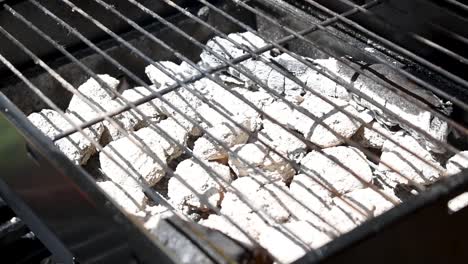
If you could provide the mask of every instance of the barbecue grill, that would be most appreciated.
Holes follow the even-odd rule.
[[[3,260],[19,263],[39,260],[60,263],[288,263],[398,262],[455,263],[468,259],[465,247],[468,176],[468,116],[467,5],[457,1],[342,0],[336,1],[307,0],[145,1],[80,1],[0,0],[0,169],[0,195],[5,202],[0,203],[0,248],[9,249]]]

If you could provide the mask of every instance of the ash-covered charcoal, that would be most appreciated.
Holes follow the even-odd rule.
[[[135,132],[136,142],[144,143],[147,147],[147,152],[145,152],[128,137],[125,137],[110,143],[104,148],[105,152],[100,152],[100,161],[102,172],[119,186],[126,190],[132,190],[136,188],[141,188],[139,183],[140,179],[144,179],[148,184],[153,185],[157,183],[166,173],[164,168],[167,164],[167,151],[176,151],[170,148],[166,151],[161,144],[161,136],[155,131],[149,128],[146,128]],[[133,196],[132,192],[129,194]]]
[[[332,237],[314,227],[312,223],[305,221],[293,221],[280,226],[268,226],[262,230],[259,239],[259,243],[266,249],[281,263],[291,263],[298,259],[311,250],[318,248],[332,240]]]
[[[227,124],[217,124],[205,130],[212,136],[210,138],[206,135],[196,140],[194,145],[193,152],[194,155],[202,159],[211,161],[212,160],[227,160],[228,156],[228,152],[225,147],[221,145],[213,139],[213,137],[223,143],[230,148],[238,144],[243,144],[248,141],[249,135],[237,127],[230,126]]]
[[[428,151],[414,138],[410,135],[400,132],[402,133],[397,133],[391,137],[397,144],[394,143],[389,140],[386,140],[382,148],[381,162],[379,165],[379,171],[383,173],[385,182],[393,187],[397,184],[411,184],[410,180],[420,184],[429,184],[434,182],[442,176],[444,172],[444,168],[436,161],[429,151]],[[396,172],[391,170],[385,164],[390,166],[398,172]],[[401,147],[402,146],[411,151],[410,152]],[[417,156],[411,153],[415,153]],[[405,179],[402,175],[406,177]]]
[[[124,211],[135,216],[139,217],[143,217],[147,214],[145,212],[146,202],[146,198],[141,188],[129,188],[129,186],[121,186],[111,181],[105,181],[101,182],[97,182],[97,185],[108,195],[116,202],[118,206],[122,207]]]
[[[232,148],[233,153],[230,153],[229,158],[229,165],[235,171],[236,176],[241,177],[253,174],[255,174],[255,168],[265,172],[270,181],[276,181],[281,180],[288,182],[296,172],[288,160],[271,151],[264,146],[258,143],[249,143],[247,144],[243,144],[237,145]],[[248,165],[249,162],[254,168]]]
[[[286,222],[290,219],[291,213],[290,209],[287,205],[282,202],[288,194],[288,189],[284,183],[269,183],[264,185],[260,184],[254,184],[254,186],[258,186],[256,191],[247,196],[246,197],[251,205],[256,209],[257,213],[268,216],[266,218],[272,223],[282,223]],[[259,175],[256,177],[252,177],[252,179],[258,179]],[[235,208],[231,208],[231,210],[235,210]],[[237,180],[242,181],[242,178]]]
[[[158,182],[165,174],[165,167],[168,162],[176,158],[182,154],[181,146],[185,145],[188,138],[189,132],[175,120],[169,118],[153,126],[147,127],[134,132],[134,137],[125,137],[112,142],[103,149],[110,153],[111,157],[117,161],[118,165],[105,153],[100,153],[100,161],[102,170],[105,175],[121,186],[135,187],[139,185],[136,179],[142,178],[152,186]],[[133,142],[144,145],[147,147],[146,152]],[[171,136],[173,140],[170,140],[160,132],[161,130]]]
[[[206,219],[202,219],[199,223],[204,226],[221,231],[222,232],[230,237],[239,241],[249,246],[253,246],[253,242],[252,239],[244,234],[232,223],[227,220],[226,217],[214,214],[212,214]]]
[[[204,67],[211,68],[224,64],[224,62],[212,54],[214,53],[228,60],[242,56],[248,52],[226,39],[219,37],[215,37],[206,43],[207,47],[213,51],[204,50],[200,56],[201,60],[200,65]],[[238,44],[242,45],[243,48],[253,50],[260,48],[267,44],[259,37],[249,32],[244,33],[237,33],[229,34],[228,37]],[[234,69],[230,69],[232,75],[237,76],[239,75]],[[248,64],[254,60],[250,59],[242,63],[242,65]],[[261,55],[264,56],[269,56],[269,52],[266,52]]]
[[[260,184],[253,177],[243,177],[235,180],[229,190],[226,194],[221,204],[221,214],[228,217],[234,221],[246,231],[251,236],[257,240],[262,229],[268,225],[284,223],[289,220],[291,213],[287,205],[282,203],[285,197],[284,192],[288,193],[287,187],[283,184],[268,184],[264,185]]]
[[[298,76],[301,81],[305,83],[308,87],[319,93],[323,95],[348,101],[350,98],[350,93],[342,86],[333,80],[327,77],[321,73],[317,70],[309,67],[306,72],[302,76]],[[322,59],[310,60],[311,63],[315,64],[318,69],[326,70],[336,75],[340,78],[347,82],[350,81],[352,73],[350,75],[350,69],[341,66],[341,65],[336,59],[330,58],[328,59]]]
[[[197,136],[201,134],[200,130],[194,123],[200,122],[202,119],[202,114],[197,109],[202,105],[203,105],[202,101],[198,98],[190,91],[186,88],[182,87],[174,91],[163,95],[164,100],[168,102],[168,104],[162,100],[157,98],[149,102],[150,105],[158,109],[158,113],[162,114],[166,117],[170,117],[177,121],[181,125],[190,132],[190,135]],[[158,88],[156,91],[161,89]]]
[[[340,235],[348,232],[352,230],[367,220],[371,218],[371,216],[364,213],[361,213],[355,210],[351,211],[351,214],[349,213],[350,211],[342,208],[338,206],[333,206],[324,216],[325,221],[328,223],[327,229],[323,230],[328,234],[334,235],[336,237]]]
[[[215,263],[254,263],[265,264],[273,262],[272,258],[266,250],[257,245],[248,247],[240,242],[233,239],[218,231],[196,223],[185,221],[177,217],[170,217],[159,221],[157,225],[150,229],[150,230],[168,249],[174,253],[178,263],[204,263],[208,264]]]
[[[225,188],[229,185],[232,180],[229,168],[221,163],[202,161],[204,166],[191,159],[188,159],[181,162],[177,167],[175,171],[175,175],[169,180],[168,191],[168,195],[172,204],[178,209],[184,212],[187,212],[191,210],[199,210],[200,212],[210,210],[208,206],[198,198],[202,195],[207,198],[211,206],[218,207],[223,198]]]
[[[88,100],[89,100],[98,111],[95,111],[88,103],[77,96],[73,96],[67,110],[68,113],[77,117],[82,122],[88,121],[100,115],[99,111],[102,112],[112,111],[126,103],[112,99],[113,95],[108,89],[115,89],[119,83],[118,80],[108,75],[97,75],[109,88],[101,86],[99,82],[92,78],[91,78],[80,86],[77,90]],[[132,112],[125,112],[112,118],[116,123],[123,127],[124,130],[131,131],[137,126],[143,122],[143,119],[138,115]],[[120,130],[108,121],[104,121],[103,124],[109,132],[110,140],[115,140],[124,136]]]
[[[142,122],[136,125],[135,128],[139,128],[147,126],[149,122],[150,123],[158,122],[166,117],[163,110],[159,109],[160,104],[159,106],[154,100],[147,103],[135,107],[140,111],[138,112],[132,109],[127,112],[134,116],[141,117],[140,113],[142,113],[150,120],[142,120]],[[127,100],[127,101],[132,102],[140,99],[150,95],[158,90],[154,85],[146,87],[142,86],[135,87],[131,89],[128,89],[122,92],[121,96]],[[119,98],[115,100],[120,100]]]
[[[393,203],[385,198],[380,194],[370,188],[361,189],[355,190],[346,194],[342,197],[333,197],[333,203],[340,208],[345,211],[349,214],[355,214],[355,209],[350,206],[359,207],[357,208],[370,216],[377,216],[387,211],[393,207]],[[343,200],[350,201],[351,205],[344,202]]]
[[[267,120],[263,120],[263,128],[258,134],[258,139],[263,141],[266,144],[273,149],[277,151],[288,159],[297,163],[304,157],[307,151],[307,144],[301,141],[298,137],[282,127]]]
[[[267,100],[267,98],[262,98],[265,94],[257,93],[245,93],[241,95],[236,95],[226,90],[226,89],[211,81],[205,81],[201,92],[213,107],[203,103],[197,110],[198,112],[203,114],[202,119],[204,127],[209,127],[218,124],[227,124],[230,126],[235,127],[236,123],[253,132],[257,131],[261,125],[260,113],[246,103],[245,101],[250,102],[251,100],[256,101],[259,106],[263,106],[263,100]],[[238,91],[232,88],[233,92],[237,92]]]
[[[433,115],[334,59],[314,59],[287,54],[267,52],[238,64],[248,75],[233,67],[199,80],[180,87],[173,91],[138,106],[137,110],[145,115],[145,120],[134,108],[112,118],[132,135],[126,135],[104,120],[91,129],[98,131],[93,139],[99,141],[106,128],[110,135],[109,142],[98,156],[105,181],[97,184],[128,213],[144,221],[146,229],[157,230],[162,220],[176,213],[147,199],[140,185],[143,181],[166,198],[175,210],[205,226],[218,230],[250,247],[262,245],[280,262],[292,262],[308,251],[315,249],[366,221],[385,212],[401,201],[394,194],[400,186],[411,186],[413,181],[419,184],[430,184],[445,174],[452,175],[468,167],[462,152],[449,159],[444,169],[431,152],[444,152],[443,148],[387,113],[388,109],[445,143],[448,131],[448,125]],[[150,64],[144,71],[153,84],[148,87],[134,87],[121,92],[121,96],[130,101],[138,100],[177,83],[200,73],[184,61],[180,64],[169,61],[158,62],[169,74]],[[214,37],[206,45],[228,60],[247,54],[246,49],[255,50],[268,44],[253,33],[237,33],[229,35],[242,49],[224,38]],[[449,104],[405,79],[395,72],[380,65],[371,65],[371,69],[422,98],[434,107],[450,113]],[[121,98],[115,98],[94,79],[90,79],[77,89],[107,112],[126,104]],[[97,150],[78,135],[74,134],[80,145],[80,154],[70,153],[65,138],[57,142],[58,147],[79,165]],[[100,115],[74,95],[67,112],[85,121]],[[382,110],[319,72],[331,73],[383,105],[387,109]],[[198,65],[204,69],[225,63],[207,50],[203,50]],[[49,137],[57,134],[50,126],[41,125],[40,112],[30,117]],[[99,75],[114,90],[119,81],[106,75]],[[45,111],[55,118],[52,122],[60,129],[68,128],[58,116]],[[155,186],[163,177],[168,186],[163,190]],[[402,145],[419,155],[426,163],[404,150]],[[391,169],[396,169],[411,180],[405,179]],[[349,140],[357,142],[363,148],[356,148]],[[179,245],[189,248],[186,241]],[[174,168],[171,174],[166,168]]]
[[[303,171],[308,173],[325,185],[335,189],[340,193],[343,194],[359,189],[365,188],[367,184],[371,183],[372,179],[372,172],[364,155],[360,150],[350,147],[338,146],[340,147],[327,148],[323,150],[324,154],[314,151],[311,152],[304,157],[301,161],[301,168]],[[334,161],[332,159],[336,160],[346,166],[346,169],[340,166]],[[359,174],[359,178],[355,176]]]
[[[78,165],[82,165],[86,164],[88,160],[97,150],[95,145],[90,141],[80,132],[76,132],[70,136],[56,141],[55,144],[71,161]],[[40,112],[30,114],[28,117],[29,121],[50,138],[58,135],[65,130],[72,128],[72,125],[59,113],[53,110],[44,109]],[[89,128],[83,130],[88,137],[98,143],[104,130],[103,124],[97,124]],[[66,114],[67,117],[71,119],[77,126],[83,122],[81,121],[70,114]]]
[[[265,118],[263,121],[263,129],[258,134],[258,139],[267,144],[271,148],[293,161],[298,162],[303,158],[306,153],[307,145],[296,136],[297,132],[285,129],[293,114],[293,109],[285,103],[281,101],[275,101],[265,106],[263,110],[275,120],[285,127],[283,127]]]
[[[227,217],[233,221],[245,231],[247,235],[257,241],[259,237],[261,228],[267,225],[264,219],[269,219],[251,204],[253,198],[262,186],[257,180],[247,176],[245,177],[239,178],[233,181],[229,191],[225,193],[224,197],[221,204],[221,215]],[[288,212],[282,211],[286,213]]]
[[[384,143],[388,137],[391,137],[394,133],[378,122],[373,121],[370,125],[371,129],[367,128],[368,127],[363,127],[355,134],[354,139],[362,146],[371,148],[380,149],[382,148]],[[379,131],[380,133],[376,132]]]
[[[360,74],[354,82],[354,87],[370,97],[381,105],[409,123],[423,130],[436,139],[442,142],[446,142],[449,131],[448,124],[430,112],[421,108],[401,95],[396,94],[389,89],[369,78]],[[430,92],[422,88],[387,66],[383,65],[371,65],[370,68],[376,72],[381,79],[383,76],[386,82],[405,92],[409,92],[414,94],[426,102],[431,106],[446,114],[451,114],[451,103],[443,101]],[[394,116],[362,98],[356,96],[352,96],[357,103],[373,111],[378,121],[390,126],[398,125],[410,133],[423,144],[424,147],[434,152],[443,152],[447,151],[443,147],[416,131],[405,123],[398,120]]]
[[[321,99],[311,94],[305,95],[305,97],[303,102],[299,105],[304,111],[300,111],[299,109],[295,109],[289,122],[290,127],[302,133],[306,139],[310,140],[313,143],[325,148],[339,145],[345,142],[343,138],[351,138],[358,130],[362,124],[358,121],[337,110],[337,108]],[[359,112],[345,101],[339,99],[329,98],[330,100],[340,108],[346,111],[352,116],[359,117]],[[317,120],[319,120],[329,127],[329,128],[325,127],[316,121]],[[329,130],[330,128],[339,135],[342,137],[338,137]],[[310,117],[310,115],[314,116],[315,120]]]
[[[163,67],[168,74],[165,73],[153,65],[146,66],[145,72],[153,84],[159,89],[165,88],[169,86],[173,85],[177,83],[175,79],[176,78],[182,81],[186,80],[195,75],[197,71],[187,63],[183,62],[179,65],[176,64],[170,61],[161,61],[163,62],[158,62],[158,66]]]

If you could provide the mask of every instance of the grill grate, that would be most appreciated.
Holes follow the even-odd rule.
[[[48,34],[47,28],[40,28],[7,1],[1,5],[9,18],[19,21],[76,66],[106,92],[111,108],[84,91],[62,76],[59,71],[0,23],[0,33],[31,59],[48,77],[57,82],[87,109],[75,112],[57,105],[37,82],[0,52],[0,61],[33,93],[50,109],[54,110],[64,122],[56,125],[50,116],[49,124],[55,126],[53,135],[48,135],[56,144],[69,140],[75,145],[78,133],[95,149],[101,161],[106,160],[129,177],[117,184],[133,198],[135,189],[127,189],[124,183],[141,188],[149,200],[144,203],[161,205],[184,221],[193,222],[188,211],[195,210],[199,219],[219,215],[227,226],[232,226],[251,248],[266,247],[278,263],[295,260],[271,250],[279,249],[254,236],[238,218],[223,211],[223,197],[213,204],[213,193],[200,193],[200,188],[177,171],[170,161],[180,164],[190,159],[191,172],[204,171],[211,182],[218,187],[219,196],[235,195],[237,200],[262,222],[275,226],[283,239],[292,241],[302,254],[320,247],[315,240],[305,242],[301,233],[308,228],[317,229],[331,240],[346,232],[308,203],[295,197],[289,189],[293,183],[314,195],[315,190],[325,190],[335,208],[347,207],[356,223],[375,217],[373,211],[338,187],[331,178],[337,175],[322,175],[313,171],[322,165],[307,167],[304,161],[295,160],[261,133],[262,129],[253,129],[240,121],[223,104],[198,86],[202,82],[211,84],[214,91],[220,90],[229,99],[235,98],[277,131],[282,131],[290,140],[303,145],[303,156],[314,153],[320,157],[317,161],[339,167],[330,173],[343,173],[389,205],[385,211],[405,200],[395,195],[396,187],[409,188],[412,193],[423,193],[437,180],[445,178],[451,173],[443,166],[451,156],[457,155],[456,165],[463,168],[467,158],[463,146],[448,137],[448,131],[461,139],[468,135],[465,119],[451,116],[452,108],[463,113],[468,111],[466,100],[457,94],[465,94],[468,83],[464,78],[397,42],[371,30],[358,22],[358,15],[373,17],[385,24],[389,18],[372,11],[384,5],[386,1],[337,1],[345,7],[341,13],[321,1],[288,1],[282,0],[228,1],[243,12],[254,16],[281,33],[281,37],[268,35],[225,9],[215,1],[197,0],[195,5],[202,8],[198,13],[179,2],[164,0],[160,1],[208,32],[214,37],[206,44],[185,31],[176,23],[139,1],[131,0],[126,1],[147,16],[202,51],[201,62],[208,56],[212,58],[211,65],[200,63],[177,49],[178,44],[165,41],[131,18],[120,7],[101,0],[92,1],[107,11],[105,15],[126,24],[152,44],[164,50],[191,70],[191,74],[184,75],[144,52],[133,43],[71,0],[59,1],[61,6],[80,16],[103,32],[121,48],[158,73],[157,78],[168,78],[167,85],[160,87],[151,84],[127,65],[110,55],[107,50],[38,0],[26,0],[38,11],[120,71],[119,88],[76,55]],[[199,206],[184,212],[160,191],[155,191],[155,178],[144,179],[127,151],[136,153],[161,170],[164,178],[174,179],[192,193]],[[224,159],[207,161],[195,154],[194,146],[181,141],[161,124],[163,117],[149,116],[147,104],[157,104],[166,108],[165,118],[198,131],[193,137],[206,139],[224,152]],[[277,113],[260,106],[245,95],[249,92],[256,93],[262,92],[277,103],[330,134],[339,142],[328,146],[315,142],[308,134],[279,118]],[[248,135],[242,144],[253,144],[269,154],[260,166],[219,135],[208,125],[206,109],[215,112],[235,133]],[[349,95],[346,104],[316,89],[278,60],[281,55],[323,80],[330,81]],[[246,194],[245,185],[231,184],[216,166],[223,166],[241,180],[240,169],[247,171],[253,185],[268,186],[270,195],[277,198],[276,205],[262,204]],[[370,131],[386,142],[387,150],[377,150],[363,144],[356,129],[351,135],[344,135],[334,124],[326,122],[327,116],[338,113],[362,131]],[[196,244],[198,239],[215,250],[200,249],[208,258],[209,263],[240,261],[229,252],[193,226],[187,223],[184,228],[192,231],[196,238],[189,240]],[[452,50],[416,32],[403,33],[466,66],[468,60],[458,51]],[[307,48],[334,59],[338,71],[318,62],[323,60],[302,56],[287,46],[296,40]],[[161,146],[153,144],[139,134],[145,127],[173,149],[180,150],[176,158],[159,155]],[[335,153],[329,149],[341,145],[365,161],[372,173],[370,181],[365,170],[356,169],[356,164],[343,158],[344,149]],[[297,102],[274,88],[269,78],[274,74],[283,81],[283,91],[286,83],[302,91]],[[272,179],[264,162],[269,158],[293,171],[294,176],[279,175],[282,180]],[[243,34],[229,34],[203,17],[203,11],[241,29]],[[304,220],[290,204],[297,204],[301,210],[305,210],[318,221],[298,231],[289,222]],[[333,110],[320,117],[313,107],[304,107],[303,101],[310,98]],[[412,111],[426,114],[429,127],[425,127],[403,115]],[[395,175],[398,182],[391,191],[377,184],[386,174]],[[133,212],[127,216],[137,218],[138,226],[145,222],[148,228],[151,214],[138,206],[146,215]],[[323,36],[345,46],[342,50],[332,50],[320,42]],[[101,138],[103,125],[120,137],[107,142]],[[190,106],[192,98],[207,108],[183,108],[178,104],[181,100]],[[286,211],[287,219],[277,220],[269,207]],[[399,132],[376,128],[377,121],[394,126]],[[266,77],[248,65],[262,65],[269,71]],[[346,54],[351,50],[357,50],[372,62],[360,61],[355,54]],[[463,42],[467,37],[439,26],[449,34]],[[300,174],[310,179],[309,186],[293,180]],[[133,118],[137,124],[129,127],[122,123],[122,117]],[[246,87],[235,89],[224,78],[228,77]],[[433,131],[432,125],[446,126],[442,136]],[[418,74],[402,66],[415,66],[427,75]],[[384,151],[392,154],[400,163],[382,157]],[[438,175],[437,179],[426,179],[426,169]],[[422,180],[401,169],[408,165]],[[445,1],[461,9],[467,7],[456,1]],[[116,141],[127,140],[127,149],[120,148]],[[356,35],[351,38],[342,31],[341,26]],[[129,90],[137,94],[130,99],[124,95]],[[366,108],[370,109],[371,121],[363,113]],[[184,257],[178,256],[178,261],[191,262]],[[359,38],[367,40],[364,50]],[[182,247],[166,241],[168,247]],[[174,221],[170,226],[177,227],[181,222]],[[262,261],[269,262],[271,258],[263,256]],[[361,102],[353,106],[348,102]],[[117,176],[106,175],[110,180]],[[401,137],[411,139],[402,142]]]

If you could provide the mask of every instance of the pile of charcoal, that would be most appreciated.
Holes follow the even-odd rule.
[[[94,125],[55,142],[58,148],[76,164],[87,167],[92,163],[98,185],[128,213],[142,220],[149,229],[155,228],[160,218],[173,214],[182,214],[201,224],[218,230],[248,245],[258,244],[270,251],[279,262],[292,262],[307,251],[321,246],[372,217],[379,215],[405,200],[400,189],[407,190],[408,195],[417,193],[418,187],[429,185],[468,166],[468,152],[460,153],[448,159],[440,159],[446,151],[444,144],[450,131],[448,124],[430,111],[423,110],[411,101],[370,78],[357,72],[335,59],[313,59],[282,52],[265,52],[216,74],[212,74]],[[127,89],[115,97],[108,88],[115,89],[120,81],[108,75],[99,75],[101,80],[89,79],[78,88],[79,94],[74,95],[64,115],[48,109],[29,115],[30,121],[51,138],[72,127],[89,120],[200,74],[199,70],[215,67],[267,44],[260,38],[250,33],[235,33],[227,39],[216,37],[209,41],[197,64],[162,61],[146,67],[146,73],[153,85]],[[435,107],[450,114],[450,104],[412,83],[386,65],[371,65],[372,69],[398,85],[406,88]],[[152,190],[166,203],[155,203],[152,195],[142,185]],[[340,83],[323,75],[323,71],[339,76]]]

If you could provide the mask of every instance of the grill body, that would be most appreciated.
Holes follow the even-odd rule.
[[[101,192],[88,172],[74,165],[38,130],[28,121],[25,115],[43,108],[41,104],[24,104],[23,98],[32,94],[0,88],[8,97],[0,93],[0,135],[5,139],[0,148],[1,161],[0,194],[16,213],[40,239],[60,263],[72,263],[77,259],[82,263],[164,263],[176,262],[176,258],[133,219],[121,211],[116,204]],[[295,263],[315,263],[370,262],[378,259],[383,263],[405,262],[450,263],[461,263],[468,258],[463,239],[468,232],[464,227],[468,216],[467,209],[450,214],[446,206],[449,200],[468,190],[468,173],[467,170],[435,184],[427,191],[375,218],[301,258]],[[391,0],[380,3],[371,8],[373,14],[357,13],[348,18],[375,33],[435,64],[440,65],[442,70],[465,80],[466,64],[421,42],[402,36],[401,32],[411,32],[439,43],[464,56],[463,46],[437,35],[440,31],[430,31],[427,22],[453,29],[454,33],[464,36],[468,34],[463,10],[437,4],[433,1],[403,1]],[[90,22],[77,15],[70,15],[70,9],[48,2],[48,8],[68,18],[67,23],[74,25],[81,33],[131,70],[137,72],[148,82],[143,69],[147,65],[125,50],[123,46],[96,28],[89,26]],[[293,1],[272,1],[262,0],[255,4],[263,10],[270,10],[283,2],[293,3],[277,10],[276,16],[283,24],[293,28],[300,28],[312,21],[321,22],[320,13],[309,2],[318,3],[338,13],[349,12],[349,6],[338,1],[306,1],[300,4]],[[375,57],[363,54],[359,50],[360,36],[346,31],[339,24],[329,28],[356,46],[341,42],[320,31],[306,35],[308,39],[337,56],[351,55],[354,59],[371,63],[375,62]],[[177,38],[173,31],[160,24],[155,24],[151,16],[142,16],[134,6],[120,1],[106,1],[121,10],[126,10],[129,18],[165,41],[178,47],[191,59],[197,59],[201,50],[190,43]],[[110,64],[60,27],[54,28],[50,33],[52,38],[68,48],[78,59],[90,61],[90,68],[95,72],[120,72],[120,68]],[[23,35],[20,41],[26,45],[35,47],[34,53],[52,65],[74,85],[85,81],[73,79],[71,75],[80,71],[77,66],[69,64],[57,51],[43,40],[38,41],[32,32]],[[102,23],[156,60],[174,59],[173,54],[159,51],[159,47],[149,46],[150,40],[134,30],[121,20],[104,16]],[[137,1],[179,25],[191,36],[203,42],[213,37],[212,33],[181,17],[171,15],[177,12],[156,1]],[[0,53],[27,76],[33,78],[43,73],[27,55],[15,56],[16,46],[2,37]],[[276,41],[288,35],[287,31],[272,29],[268,21],[246,15],[243,10],[234,4],[223,5],[223,1],[213,1],[247,24],[258,27]],[[444,92],[461,99],[468,98],[468,93],[443,77],[432,78],[433,71],[415,66],[410,72],[444,85]],[[288,42],[289,48],[299,54],[316,58],[325,57],[324,52],[308,47],[302,39]],[[208,21],[226,33],[239,31],[239,27],[218,15]],[[60,92],[59,83],[54,83],[49,93],[65,110],[67,100],[57,100],[61,97],[72,98],[69,93]],[[99,16],[104,9],[92,1],[79,7],[94,16]],[[9,31],[19,30],[22,26],[2,16],[3,9],[0,13],[0,25]],[[29,1],[10,4],[26,15],[36,11]],[[7,76],[0,80],[4,84],[18,81],[3,64],[0,68],[0,75]],[[211,261],[218,263],[220,253],[216,250],[202,249]],[[240,247],[227,241],[228,246],[236,257],[245,253]],[[459,122],[466,122],[466,112],[455,107]],[[196,6],[189,1],[175,1],[188,10]],[[39,26],[50,22],[39,16],[32,23]],[[378,58],[385,59],[395,54],[377,53]],[[261,253],[252,253],[255,257],[269,259]],[[207,242],[193,238],[194,244]],[[361,5],[371,1],[352,1]],[[393,26],[381,21],[392,20]],[[182,233],[174,223],[173,228]],[[2,5],[10,1],[0,1]],[[403,19],[390,19],[397,16]]]

